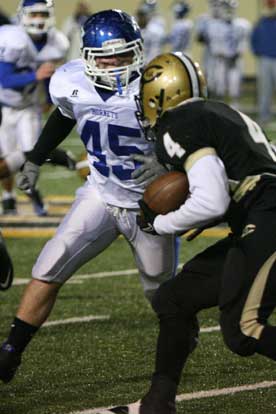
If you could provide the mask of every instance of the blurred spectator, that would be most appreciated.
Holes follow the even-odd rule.
[[[67,54],[66,59],[68,61],[75,59],[80,57],[81,32],[81,28],[87,19],[91,15],[91,11],[89,5],[84,1],[79,1],[76,6],[75,10],[72,16],[69,16],[65,21],[63,25],[62,30],[69,40],[70,44],[70,47]]]
[[[8,24],[12,23],[10,21],[10,20],[6,14],[0,9],[0,26]]]
[[[172,9],[174,20],[172,25],[171,30],[166,40],[170,45],[171,51],[179,51],[186,52],[189,47],[190,47],[191,39],[193,24],[192,20],[188,19],[187,15],[191,9],[186,1],[175,1],[172,5]]]
[[[251,44],[253,52],[258,58],[258,76],[257,80],[258,84],[258,110],[259,122],[263,125],[270,121],[271,115],[273,93],[276,87],[276,41],[275,43],[276,35],[276,0],[264,0],[264,4],[267,9],[267,15],[262,16],[253,28],[251,39]]]
[[[146,62],[147,62],[154,58],[158,54],[162,53],[162,50],[165,38],[165,21],[161,15],[157,11],[157,5],[156,1],[150,1],[150,0],[142,3],[139,7],[136,13],[137,20],[141,30],[142,35],[144,42],[145,54],[145,58]]]

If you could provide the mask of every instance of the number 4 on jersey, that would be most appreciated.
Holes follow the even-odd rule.
[[[166,132],[163,137],[163,140],[164,146],[168,155],[172,158],[175,156],[179,157],[177,158],[182,158],[186,151],[180,146],[180,144],[174,141],[173,140],[168,132]]]
[[[268,153],[274,162],[276,162],[276,155],[273,149],[267,139],[260,126],[250,118],[246,115],[240,112],[239,113],[240,115],[244,121],[247,126],[249,134],[255,143],[264,145]]]

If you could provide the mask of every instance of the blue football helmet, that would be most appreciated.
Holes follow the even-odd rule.
[[[53,0],[22,0],[20,4],[18,9],[19,15],[19,19],[20,23],[24,26],[25,30],[31,35],[38,35],[40,36],[47,33],[51,27],[55,25],[54,10],[53,4]],[[37,13],[40,16],[36,16]]]
[[[172,10],[175,18],[178,19],[180,19],[184,17],[190,10],[190,8],[188,4],[184,1],[175,1],[172,6]]]
[[[112,9],[103,11],[92,15],[85,23],[83,27],[82,42],[82,55],[85,65],[85,73],[94,85],[108,90],[117,91],[121,94],[127,89],[128,85],[135,73],[140,74],[144,61],[143,43],[139,26],[134,18],[119,10]],[[132,62],[126,65],[114,68],[101,68],[97,66],[97,58],[102,57],[123,56],[127,54],[132,55]]]

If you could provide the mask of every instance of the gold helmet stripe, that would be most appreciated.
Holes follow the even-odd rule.
[[[192,97],[198,97],[201,95],[200,92],[200,84],[198,76],[194,66],[192,62],[187,56],[182,53],[178,52],[174,53],[184,64],[189,76],[191,84],[192,90]]]

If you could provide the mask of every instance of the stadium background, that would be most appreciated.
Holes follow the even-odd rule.
[[[97,2],[91,1],[87,2],[90,4],[92,12],[112,8],[119,8],[133,15],[140,4],[140,0],[131,0],[133,1],[124,0],[118,1],[102,0]],[[254,23],[262,11],[261,0],[240,0],[237,12],[237,16],[247,18],[250,22]],[[78,0],[55,0],[55,10],[57,26],[60,27],[66,17],[72,14]],[[198,16],[208,10],[208,0],[190,0],[191,10],[189,16],[193,21]],[[254,76],[256,70],[255,63],[255,59],[250,50],[245,55],[244,60],[245,76]],[[172,0],[160,0],[158,3],[160,12],[166,19],[169,27],[171,20],[170,5],[171,7]],[[18,0],[8,0],[10,1],[1,5],[4,11],[10,15],[14,14],[18,6]],[[193,42],[192,50],[191,51],[194,58],[200,59],[200,47],[197,42]]]
[[[144,298],[133,259],[129,247],[123,238],[119,239],[95,259],[83,266],[63,288],[56,305],[47,323],[27,349],[17,376],[11,384],[0,386],[0,414],[95,414],[95,407],[104,407],[136,401],[146,392],[153,366],[157,329],[156,318]],[[276,385],[275,366],[272,362],[257,355],[247,359],[236,356],[225,347],[219,330],[217,309],[211,309],[200,313],[201,336],[199,346],[190,358],[179,388],[178,414],[276,414]],[[49,208],[49,217],[37,218],[28,212],[26,198],[18,191],[19,207],[28,214],[11,217],[1,216],[1,225],[15,268],[15,281],[12,289],[0,296],[0,342],[6,337],[24,288],[30,277],[32,267],[42,247],[55,232],[56,226],[71,204],[75,189],[83,183],[75,172],[45,165],[41,170],[40,185]],[[226,228],[216,228],[208,231],[191,243],[181,240],[180,263],[185,262],[195,254],[226,234]],[[103,1],[97,2],[90,1],[92,12],[115,7],[134,13],[140,1]],[[240,0],[238,16],[245,17],[253,23],[261,13],[260,2],[256,0]],[[61,27],[63,22],[74,10],[77,0],[55,0],[57,26]],[[78,156],[84,147],[74,131],[61,145]],[[192,7],[190,18],[194,20],[199,15],[207,11],[208,0],[190,0]],[[248,50],[245,60],[245,74],[250,77],[255,76],[255,59]],[[1,0],[1,6],[7,14],[14,15],[19,0]],[[159,0],[160,10],[170,23],[170,7],[172,0]],[[193,56],[200,60],[201,52],[199,44],[194,41],[192,51]],[[276,130],[267,130],[269,137],[276,141]],[[271,322],[275,324],[276,318],[274,313]],[[252,93],[249,97],[252,104]]]

